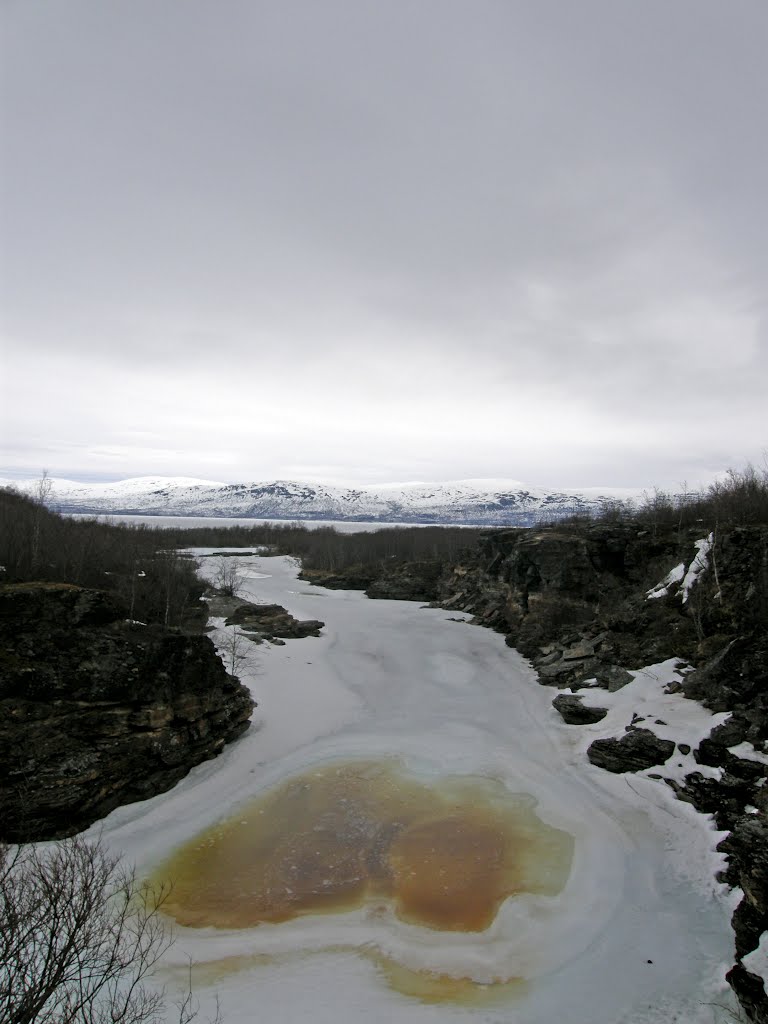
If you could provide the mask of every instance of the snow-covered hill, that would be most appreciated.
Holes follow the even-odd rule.
[[[613,489],[550,490],[511,480],[468,480],[429,484],[417,483],[349,488],[289,481],[233,484],[179,477],[166,478],[142,477],[106,484],[86,484],[55,478],[49,506],[63,512],[95,514],[137,514],[174,516],[243,517],[280,520],[334,520],[384,522],[481,524],[490,526],[527,525],[546,519],[556,519],[573,513],[598,510],[608,501],[637,499],[639,492]],[[36,482],[0,480],[0,486],[12,485],[25,492],[35,493]]]

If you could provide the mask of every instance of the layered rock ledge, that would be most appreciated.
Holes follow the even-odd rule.
[[[215,755],[247,729],[254,703],[247,688],[227,673],[209,637],[126,621],[126,609],[105,593],[65,584],[30,583],[0,587],[0,839],[15,841],[60,837],[76,833],[121,804],[147,798],[174,786],[193,766]]]
[[[681,780],[664,771],[676,744],[655,734],[652,721],[637,729],[637,716],[616,736],[594,740],[587,752],[590,762],[613,772],[655,771],[650,777],[671,786],[679,797],[714,817],[718,829],[731,833],[719,847],[730,860],[724,879],[745,893],[732,921],[736,935],[736,963],[727,976],[750,1020],[768,1024],[768,1002],[762,978],[748,970],[749,958],[768,930],[768,892],[765,865],[768,804],[768,530],[762,526],[734,526],[703,536],[701,526],[640,529],[631,523],[498,531],[485,535],[477,551],[458,564],[447,566],[439,584],[439,604],[473,614],[474,621],[505,633],[507,643],[531,659],[543,684],[567,691],[552,702],[566,722],[575,726],[597,721],[602,708],[582,704],[580,690],[617,692],[629,683],[638,669],[674,658],[686,663],[686,674],[675,686],[680,695],[700,702],[713,713],[729,713],[693,750],[678,742],[679,751],[692,754],[695,768]]]

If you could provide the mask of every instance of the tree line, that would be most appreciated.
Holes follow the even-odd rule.
[[[65,517],[51,511],[44,505],[49,496],[44,477],[36,500],[8,489],[0,490],[0,581],[15,582],[38,580],[69,582],[113,592],[125,602],[132,619],[178,626],[186,624],[198,609],[204,586],[195,574],[195,562],[181,551],[188,547],[260,548],[300,558],[305,568],[334,571],[356,567],[373,568],[401,561],[457,561],[470,552],[488,529],[450,526],[392,527],[344,534],[331,527],[309,528],[300,522],[280,523],[228,524],[226,520],[217,526],[166,528]],[[684,487],[676,494],[655,490],[639,504],[608,502],[596,516],[574,516],[549,524],[556,527],[584,528],[594,523],[625,523],[653,531],[676,526],[679,532],[693,524],[709,530],[722,526],[768,524],[768,468],[749,465],[743,470],[731,470],[703,492],[690,492]]]
[[[197,577],[195,561],[184,557],[163,538],[161,531],[64,517],[47,509],[44,503],[3,488],[0,492],[0,581],[13,583],[35,581],[72,583],[113,593],[125,604],[130,618],[145,622],[176,626],[184,625],[197,610],[204,585]]]
[[[299,557],[306,568],[336,570],[363,565],[380,565],[392,560],[403,561],[450,560],[458,557],[459,553],[475,544],[481,529],[448,526],[394,527],[343,534],[332,527],[309,528],[301,523],[268,523],[251,526],[230,526],[183,529],[163,529],[162,534],[176,547],[202,546],[267,547],[274,552]]]
[[[195,561],[183,555],[182,548],[205,547],[265,549],[299,558],[305,567],[335,571],[355,566],[375,567],[394,561],[455,561],[463,550],[473,546],[482,530],[439,526],[393,528],[344,534],[330,527],[311,529],[300,523],[257,523],[249,527],[240,524],[186,528],[163,528],[140,524],[126,524],[63,516],[45,507],[46,493],[33,499],[6,488],[0,492],[0,581],[9,582],[44,581],[73,583],[115,593],[127,605],[130,619],[182,626],[199,605],[204,586],[195,574]]]
[[[714,530],[719,526],[751,526],[768,524],[768,466],[756,467],[751,463],[741,470],[729,469],[724,476],[702,491],[689,490],[684,483],[676,494],[657,489],[647,493],[638,504],[618,500],[604,503],[601,511],[593,515],[576,515],[560,520],[560,524],[575,526],[599,523],[629,523],[652,531],[672,527],[681,530],[685,527],[701,524],[702,529]]]

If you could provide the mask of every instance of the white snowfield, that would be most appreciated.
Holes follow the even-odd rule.
[[[588,727],[566,726],[550,704],[556,691],[540,686],[530,666],[493,632],[462,621],[459,615],[406,602],[368,600],[359,592],[326,590],[297,581],[295,563],[285,558],[250,557],[244,597],[283,604],[295,617],[324,620],[322,636],[255,648],[240,672],[259,702],[251,729],[216,759],[198,767],[169,793],[116,810],[93,830],[147,873],[186,841],[254,796],[293,774],[340,759],[396,757],[421,778],[460,774],[487,776],[536,799],[540,819],[575,836],[575,852],[569,881],[557,897],[514,896],[506,901],[491,926],[483,933],[435,931],[364,909],[348,913],[313,915],[243,930],[179,928],[161,975],[171,994],[186,983],[188,957],[195,961],[194,984],[205,1016],[218,996],[225,1024],[280,1021],[289,1024],[432,1024],[469,1021],[497,1024],[701,1024],[730,1019],[718,1006],[734,1006],[723,975],[732,962],[733,937],[728,923],[736,898],[714,880],[724,861],[711,820],[675,798],[666,784],[640,776],[612,775],[589,764],[583,751],[595,735],[610,734],[605,721]],[[378,952],[409,968],[488,982],[523,977],[528,984],[484,1005],[424,1002],[391,989],[370,953]],[[634,710],[672,722],[675,706],[689,706],[677,712],[684,742],[702,734],[707,716],[701,707],[663,693],[664,682],[675,678],[676,666],[667,663],[647,672],[613,695],[610,726],[619,735]],[[610,695],[595,690],[594,703]]]

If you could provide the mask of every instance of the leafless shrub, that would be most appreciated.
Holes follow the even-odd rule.
[[[750,463],[742,470],[729,470],[725,478],[712,485],[707,494],[707,503],[711,505],[717,521],[742,525],[768,522],[768,467],[757,468]]]
[[[142,883],[99,843],[76,837],[58,842],[49,848],[0,846],[0,1024],[156,1024],[164,1019],[164,992],[145,985],[172,939],[159,913],[169,889]],[[179,1024],[188,1024],[198,1013],[191,992],[177,1004]]]
[[[218,652],[224,663],[230,675],[238,677],[241,670],[249,664],[253,643],[251,639],[234,625],[227,628],[225,637],[218,645]]]
[[[214,584],[219,591],[226,596],[235,597],[242,591],[244,580],[239,560],[228,557],[221,557],[218,561],[213,580]]]

